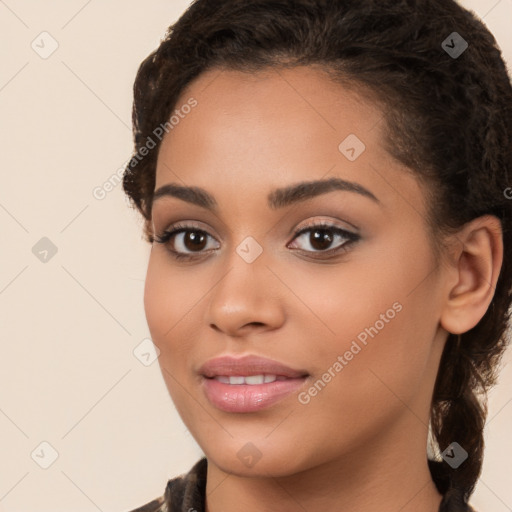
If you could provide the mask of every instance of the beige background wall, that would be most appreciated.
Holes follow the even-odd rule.
[[[175,412],[156,363],[145,367],[132,351],[149,335],[142,304],[145,271],[149,247],[141,239],[139,218],[127,206],[120,184],[99,200],[93,192],[117,172],[131,154],[131,89],[138,64],[159,42],[166,29],[186,8],[189,0],[147,0],[143,2],[111,0],[0,0],[0,102],[1,136],[0,239],[1,254],[0,279],[0,510],[11,512],[128,511],[162,494],[168,478],[188,470],[202,453]],[[509,349],[500,384],[491,395],[485,468],[472,502],[480,512],[504,512],[512,510],[512,444],[510,434],[512,423],[512,355]],[[464,0],[462,4],[477,11],[494,33],[512,64],[512,0]],[[38,243],[39,258],[49,251],[43,263],[31,250]],[[47,55],[57,43],[56,52]]]

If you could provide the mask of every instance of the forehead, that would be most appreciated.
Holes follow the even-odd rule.
[[[208,188],[218,188],[221,183],[226,192],[268,184],[268,189],[298,181],[334,176],[358,182],[369,188],[394,186],[405,191],[412,186],[411,194],[419,192],[414,183],[404,184],[404,180],[411,181],[411,175],[384,150],[383,139],[386,127],[383,112],[377,105],[355,90],[333,82],[322,69],[305,66],[287,69],[273,69],[255,73],[215,69],[203,73],[184,90],[175,106],[175,113],[192,98],[198,103],[189,113],[181,115],[179,122],[163,139],[159,154],[155,189],[166,183],[179,181]]]
[[[193,96],[198,103],[191,113],[181,117],[180,126],[173,127],[166,139],[172,139],[176,135],[188,136],[192,132],[204,140],[210,134],[222,135],[228,133],[232,136],[266,138],[271,142],[275,135],[282,135],[285,130],[287,141],[298,135],[310,136],[315,133],[325,137],[333,136],[335,141],[346,136],[348,130],[371,144],[378,142],[379,129],[374,130],[383,118],[383,113],[376,105],[365,99],[352,88],[343,87],[329,79],[326,73],[317,67],[302,66],[289,69],[269,69],[255,73],[221,69],[212,69],[202,74],[183,91],[175,106],[175,114],[179,112]],[[237,128],[243,128],[243,132],[237,132]],[[221,137],[215,136],[217,144]]]

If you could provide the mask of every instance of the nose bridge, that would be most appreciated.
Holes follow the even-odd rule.
[[[216,326],[220,330],[230,334],[235,334],[237,330],[248,324],[261,324],[274,328],[283,320],[282,306],[273,290],[275,290],[275,276],[267,269],[267,259],[261,245],[253,237],[245,237],[233,250],[226,260],[226,270],[211,291],[206,321],[212,326]]]
[[[233,245],[229,252],[225,257],[225,265],[228,272],[219,284],[220,286],[224,280],[224,288],[233,288],[239,291],[244,289],[244,283],[254,286],[268,279],[270,274],[266,265],[268,264],[268,256],[263,247],[263,241],[261,244],[253,236],[248,235],[239,237],[241,241]],[[252,297],[261,293],[255,289]]]
[[[262,251],[258,256],[253,242],[245,239],[238,246],[234,247],[227,259],[226,264],[227,271],[214,289],[214,295],[218,302],[225,304],[230,311],[243,310],[248,312],[267,295],[264,290],[268,290],[268,284],[269,272],[265,265],[265,259]]]

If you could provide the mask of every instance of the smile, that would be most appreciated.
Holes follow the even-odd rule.
[[[214,407],[225,412],[234,413],[243,413],[256,412],[269,407],[299,392],[304,388],[307,377],[292,378],[270,374],[260,374],[247,376],[227,376],[203,377],[202,388],[206,398]]]
[[[248,385],[255,385],[273,382],[277,380],[287,380],[287,377],[270,374],[258,374],[260,375],[236,376],[218,376],[212,377],[216,380],[223,383],[233,385],[247,384]]]

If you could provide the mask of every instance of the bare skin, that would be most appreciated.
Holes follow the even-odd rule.
[[[153,243],[146,279],[145,308],[152,339],[161,351],[159,362],[168,390],[185,424],[208,457],[207,512],[257,511],[390,512],[437,512],[442,498],[432,480],[425,460],[431,397],[442,351],[449,332],[462,334],[478,323],[490,304],[502,260],[500,224],[493,216],[482,217],[465,226],[454,238],[442,263],[437,262],[428,236],[424,192],[420,183],[383,149],[384,122],[379,108],[328,79],[316,69],[304,67],[249,75],[237,72],[212,70],[202,74],[182,95],[177,108],[192,96],[199,104],[166,135],[159,151],[155,190],[169,183],[203,188],[216,199],[217,212],[165,195],[153,203],[153,229],[157,235],[178,222],[208,233],[204,248],[198,253],[182,232],[165,244]],[[264,356],[309,373],[300,396],[296,392],[267,408],[251,413],[229,413],[213,406],[203,392],[199,367],[209,359],[223,354]],[[372,193],[378,201],[349,190],[333,190],[276,210],[269,207],[266,197],[276,188],[335,177],[357,183]],[[360,236],[354,243],[330,230],[333,242],[324,249],[311,242],[314,229],[297,237],[294,233],[322,221]],[[366,328],[383,325],[339,371],[333,374],[332,366]],[[346,158],[338,145],[350,134],[355,134],[367,147],[353,162]],[[237,253],[236,248],[250,235],[264,251],[250,264]],[[249,442],[257,448],[262,457],[249,468],[237,454]],[[319,392],[307,392],[331,367],[331,380]],[[190,261],[175,260],[170,249],[193,256]]]

